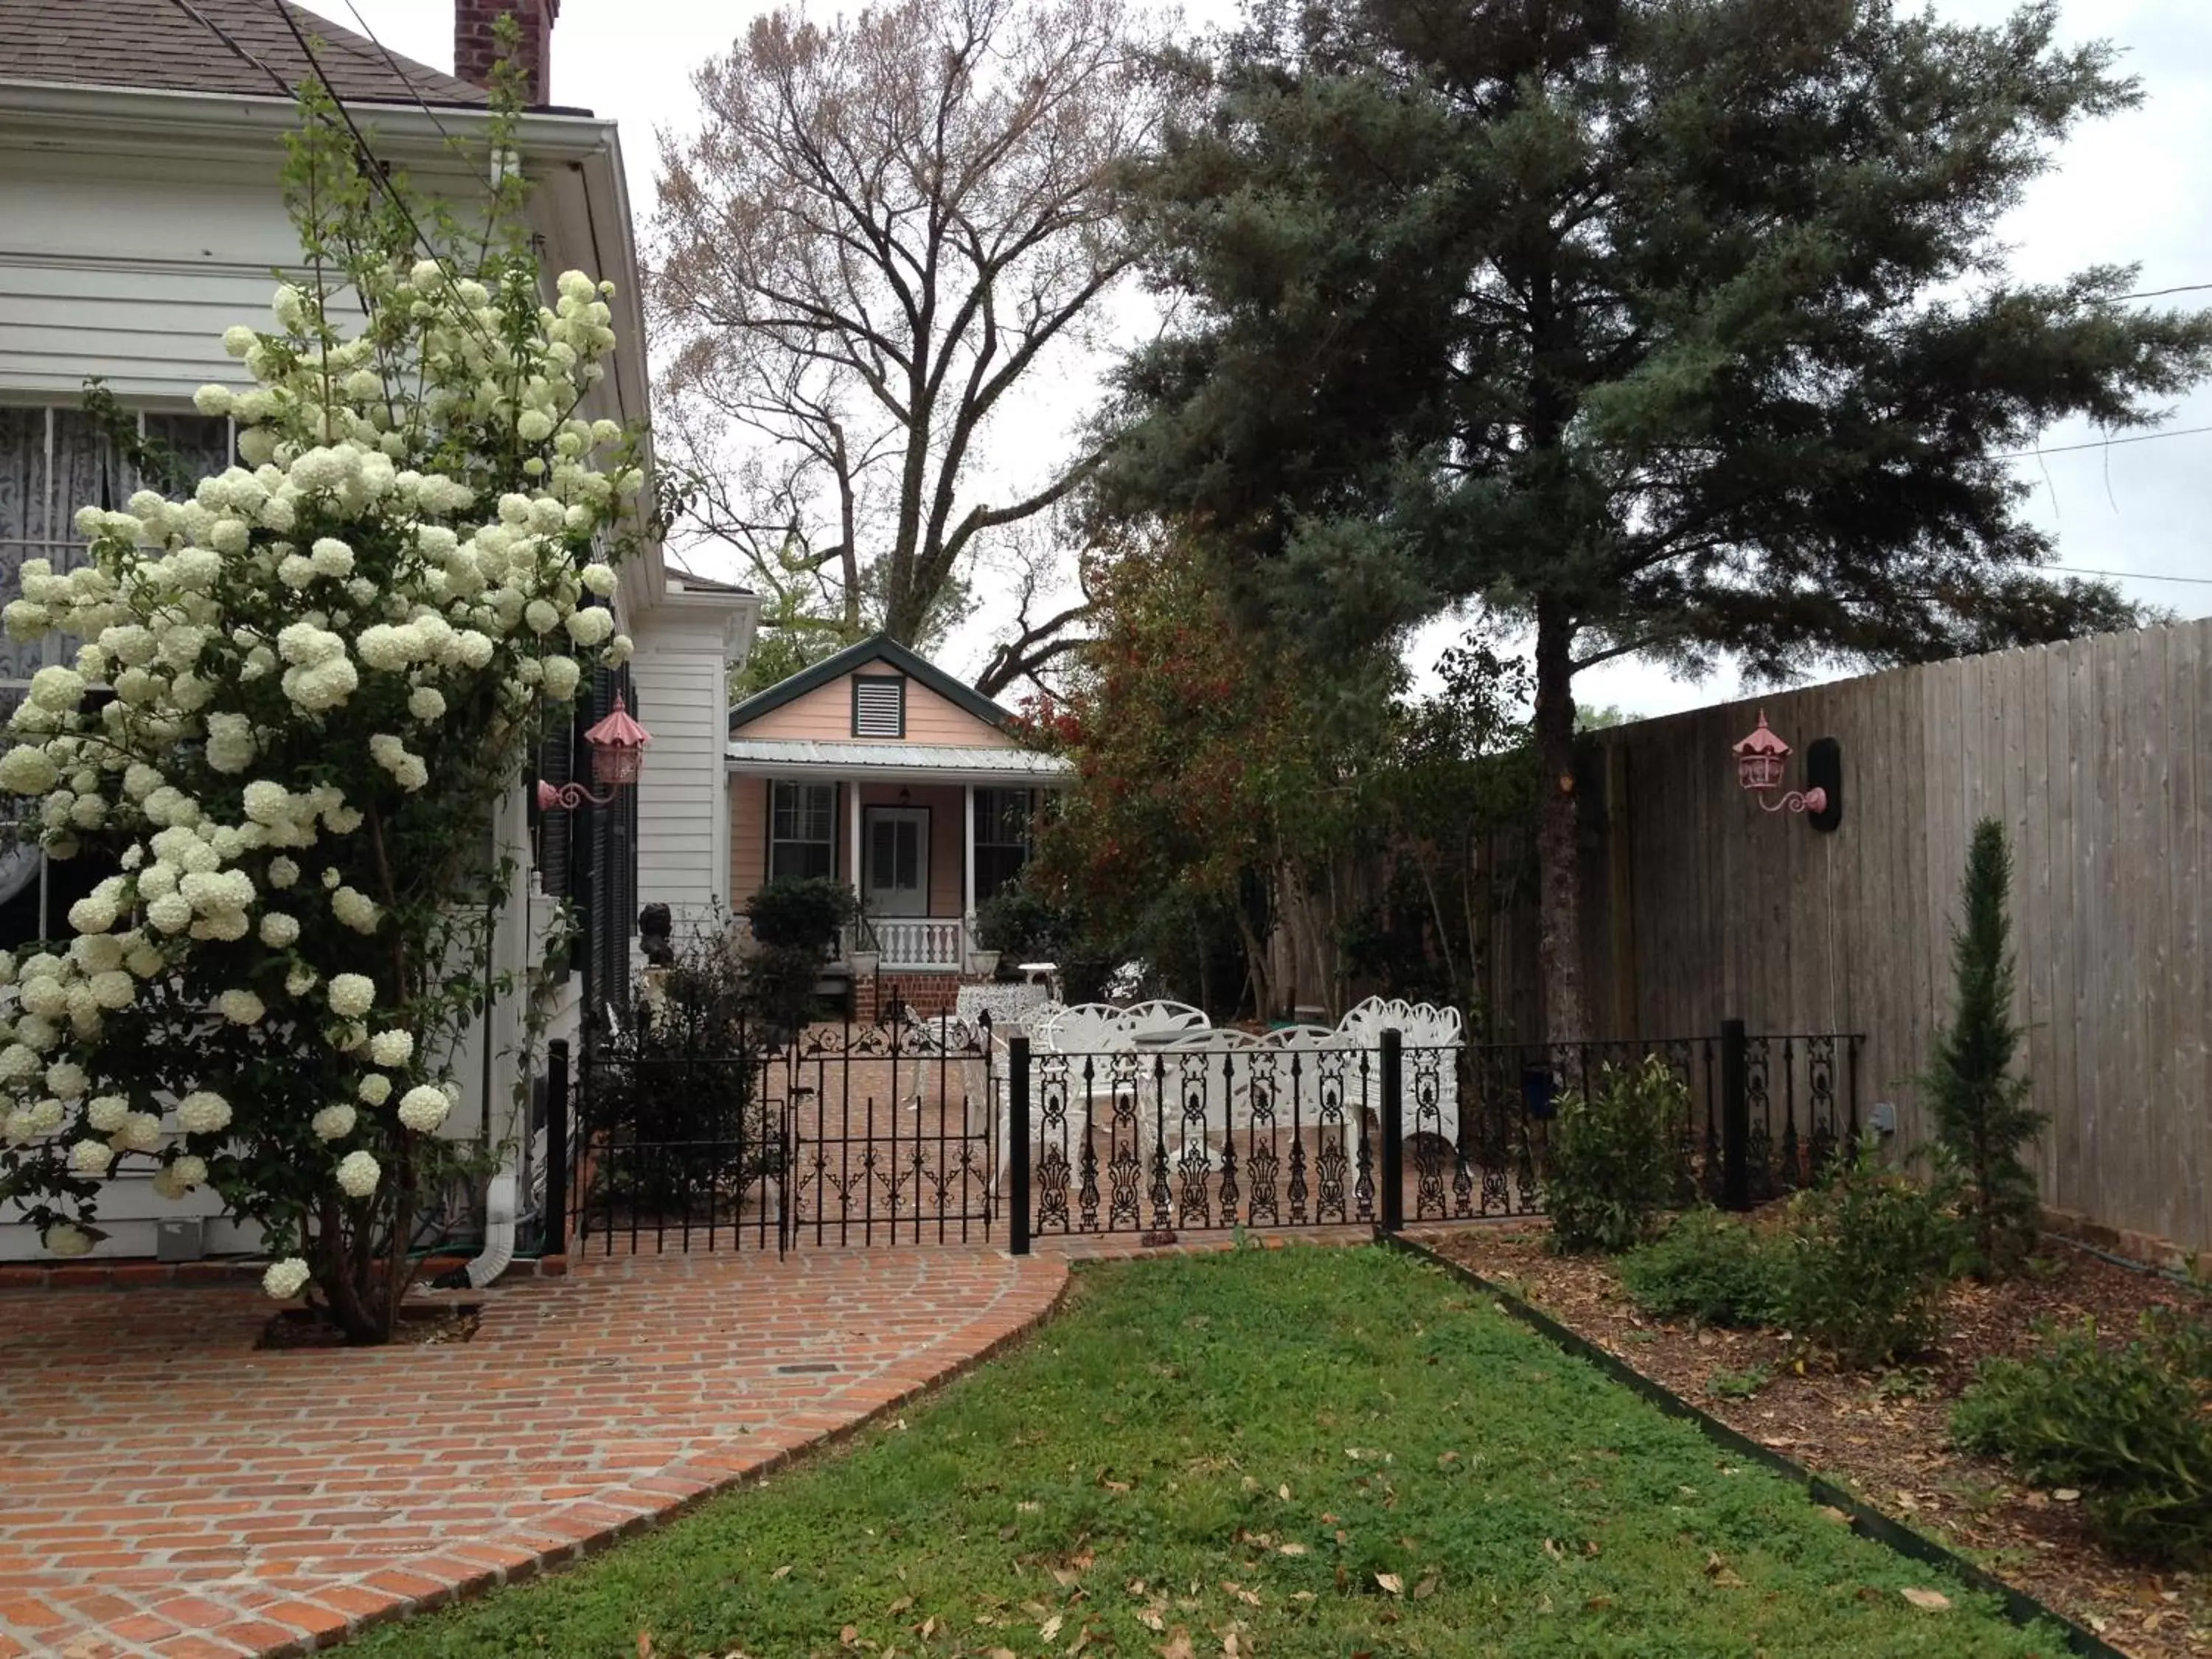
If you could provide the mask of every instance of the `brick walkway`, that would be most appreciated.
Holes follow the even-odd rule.
[[[213,1656],[305,1650],[361,1623],[528,1573],[605,1542],[840,1431],[973,1361],[1048,1312],[1066,1281],[1063,1259],[934,1249],[808,1255],[665,1257],[594,1262],[570,1278],[520,1281],[492,1291],[482,1333],[470,1344],[368,1351],[253,1352],[270,1306],[258,1293],[225,1287],[0,1292],[0,1655]]]

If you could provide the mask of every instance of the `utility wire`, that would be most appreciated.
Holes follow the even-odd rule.
[[[2138,444],[2170,438],[2212,433],[2212,424],[2189,428],[2165,429],[2154,432],[2068,445],[2034,448],[1997,454],[1988,458],[1996,460],[2023,459],[2048,455],[2102,449],[2124,445]]]
[[[2171,574],[2142,572],[2058,566],[2043,568],[2052,574],[2094,576],[2137,580],[2175,582],[2212,586],[2212,577]]]

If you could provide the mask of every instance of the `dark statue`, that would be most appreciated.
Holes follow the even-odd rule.
[[[672,965],[675,955],[672,942],[672,922],[670,908],[665,902],[647,904],[640,913],[638,919],[640,947],[649,966],[657,968]]]

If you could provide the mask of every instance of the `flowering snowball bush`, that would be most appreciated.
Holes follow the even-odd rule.
[[[283,1255],[265,1281],[274,1297],[313,1288],[357,1339],[388,1334],[422,1195],[453,1175],[453,1151],[434,1138],[456,1097],[445,1086],[457,1036],[489,988],[452,965],[480,960],[511,872],[483,867],[492,807],[514,785],[544,715],[630,649],[604,608],[641,481],[635,435],[581,412],[615,343],[605,286],[571,270],[546,289],[520,224],[520,182],[503,168],[484,230],[424,248],[412,225],[452,220],[390,213],[311,92],[286,177],[318,282],[278,287],[269,327],[234,326],[223,339],[250,386],[203,389],[198,407],[236,421],[242,465],[200,479],[182,501],[143,489],[119,509],[78,513],[87,556],[66,572],[29,559],[3,622],[15,639],[60,634],[79,641],[73,665],[42,668],[10,722],[0,787],[19,797],[50,855],[112,858],[116,869],[68,913],[70,934],[0,963],[0,1194],[27,1202],[53,1255],[82,1254],[103,1183],[136,1160],[172,1198],[209,1184]]]

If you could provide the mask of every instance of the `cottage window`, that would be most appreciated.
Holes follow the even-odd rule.
[[[905,736],[904,696],[906,682],[902,677],[856,675],[853,681],[853,706],[852,736],[860,738],[902,738]]]
[[[84,540],[75,529],[75,514],[85,505],[119,510],[143,483],[90,415],[74,408],[0,407],[0,606],[21,596],[21,568],[26,558],[44,558],[59,573],[84,562]],[[137,416],[141,435],[169,447],[194,477],[221,471],[230,463],[234,437],[228,419],[188,414],[143,413]],[[0,637],[0,716],[10,710],[32,675],[41,666],[73,660],[76,642],[53,637],[21,643]]]
[[[978,788],[975,793],[975,902],[987,902],[1019,874],[1029,857],[1031,842],[1031,799],[1029,791],[1001,788]]]
[[[833,877],[835,873],[836,790],[834,785],[777,781],[771,784],[769,875],[772,880]]]
[[[43,558],[58,573],[85,563],[85,543],[73,522],[81,507],[121,509],[143,483],[91,416],[74,407],[0,406],[0,608],[20,597],[21,568],[26,559]],[[136,416],[142,436],[168,444],[194,477],[224,470],[234,453],[234,434],[228,418],[147,412]],[[45,665],[73,664],[80,641],[58,634],[23,642],[0,635],[0,725],[23,700],[31,677]],[[7,942],[52,936],[59,918],[47,913],[47,889],[42,882],[33,900],[11,900],[7,908]],[[26,857],[35,866],[43,854],[17,843],[8,826],[21,802],[0,800],[0,888],[17,888]],[[17,908],[32,902],[38,914],[20,917]]]

